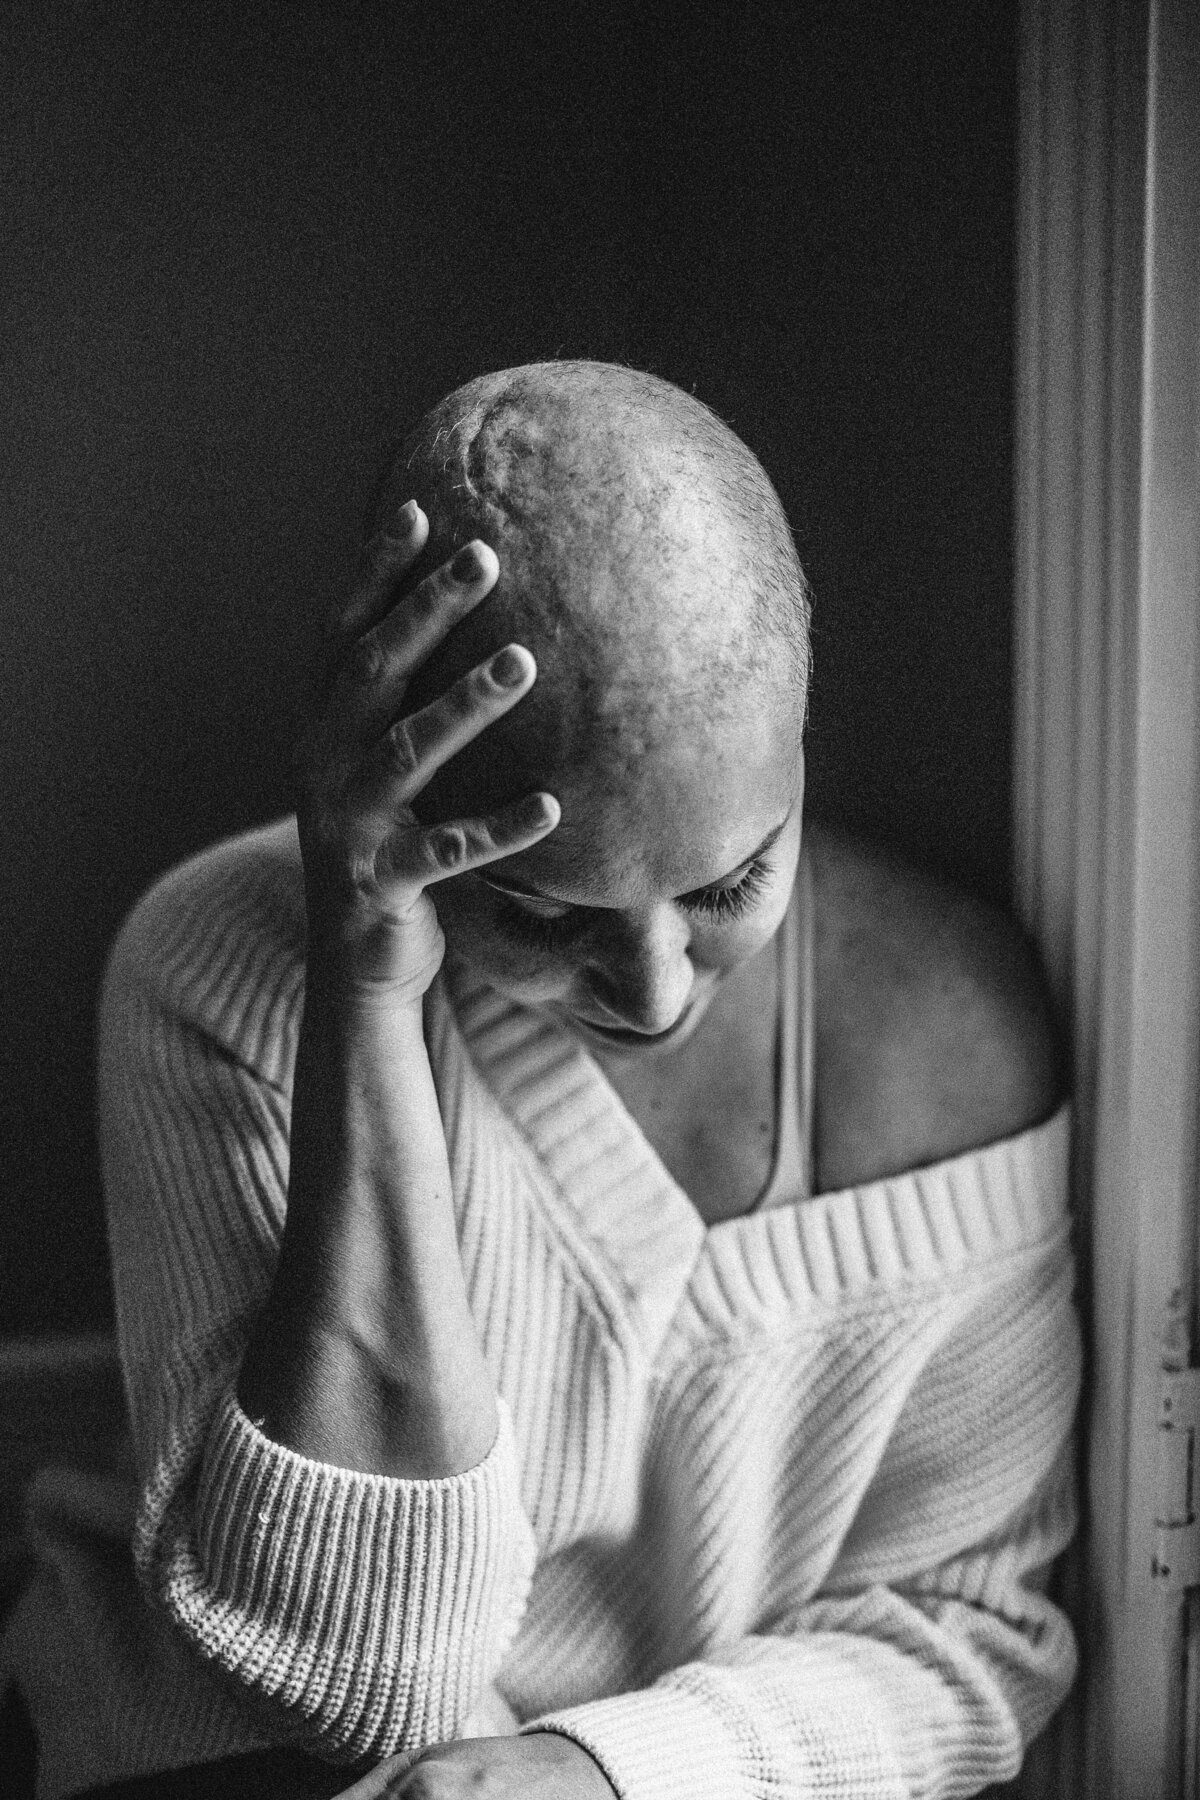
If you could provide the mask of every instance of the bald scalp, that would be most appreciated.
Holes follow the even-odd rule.
[[[416,707],[507,641],[526,643],[538,660],[539,681],[520,707],[485,736],[489,769],[503,768],[505,789],[556,771],[599,763],[617,780],[623,765],[648,755],[663,737],[718,728],[731,710],[766,701],[804,715],[809,669],[809,593],[781,505],[757,458],[707,407],[669,382],[618,365],[552,361],[481,376],[452,393],[429,413],[393,454],[375,498],[370,525],[384,531],[406,500],[414,496],[430,518],[430,539],[413,578],[418,579],[475,536],[491,544],[500,561],[495,589],[428,660],[409,693]]]

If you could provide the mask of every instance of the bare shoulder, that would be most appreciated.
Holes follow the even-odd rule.
[[[820,1186],[827,1191],[924,1166],[1024,1131],[1049,1117],[1061,1100],[1060,1059],[1049,998],[1034,950],[1014,920],[1002,912],[876,848],[814,824],[807,831],[816,902],[816,1160]]]

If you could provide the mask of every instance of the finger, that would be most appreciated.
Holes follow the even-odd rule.
[[[499,576],[499,562],[493,549],[480,540],[473,540],[424,580],[354,645],[345,662],[344,697],[352,729],[374,738],[394,716],[402,698],[404,685],[437,644],[490,592]]]
[[[554,796],[543,792],[527,796],[489,816],[452,821],[415,832],[409,826],[382,846],[377,866],[393,878],[417,882],[423,887],[472,870],[531,847],[556,827],[562,812]]]
[[[387,1797],[403,1795],[404,1787],[404,1778],[418,1760],[420,1752],[408,1752],[386,1759],[352,1786],[344,1790],[337,1796],[337,1800],[383,1800]]]
[[[537,672],[534,656],[522,645],[510,644],[453,684],[444,694],[421,710],[392,724],[373,748],[360,790],[365,806],[391,814],[412,800],[440,767],[519,702],[532,686]]]
[[[424,549],[429,533],[429,521],[415,500],[410,500],[400,511],[387,532],[378,532],[363,546],[358,580],[348,600],[339,600],[331,610],[326,621],[327,636],[348,641],[368,630],[393,603],[396,587]]]

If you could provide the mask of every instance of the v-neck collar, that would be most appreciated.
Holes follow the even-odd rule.
[[[704,1246],[707,1228],[691,1199],[670,1173],[589,1050],[562,1023],[504,998],[460,968],[446,971],[457,1022],[472,1057],[493,1094],[535,1152],[587,1234],[604,1250],[650,1355],[662,1339]]]

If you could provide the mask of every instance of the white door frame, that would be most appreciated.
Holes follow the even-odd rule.
[[[1075,1187],[1091,1353],[1084,1436],[1088,1518],[1078,1565],[1084,1676],[1073,1719],[1060,1734],[1058,1789],[1116,1800],[1172,1800],[1183,1791],[1184,1647],[1196,1603],[1153,1574],[1163,1438],[1158,1426],[1168,1306],[1175,1301],[1166,1360],[1188,1362],[1195,1355],[1196,1201],[1200,1163],[1200,185],[1200,4],[1195,0],[1023,0],[1022,21],[1017,368],[1015,828],[1017,908],[1038,940],[1070,1035],[1076,1112]]]

